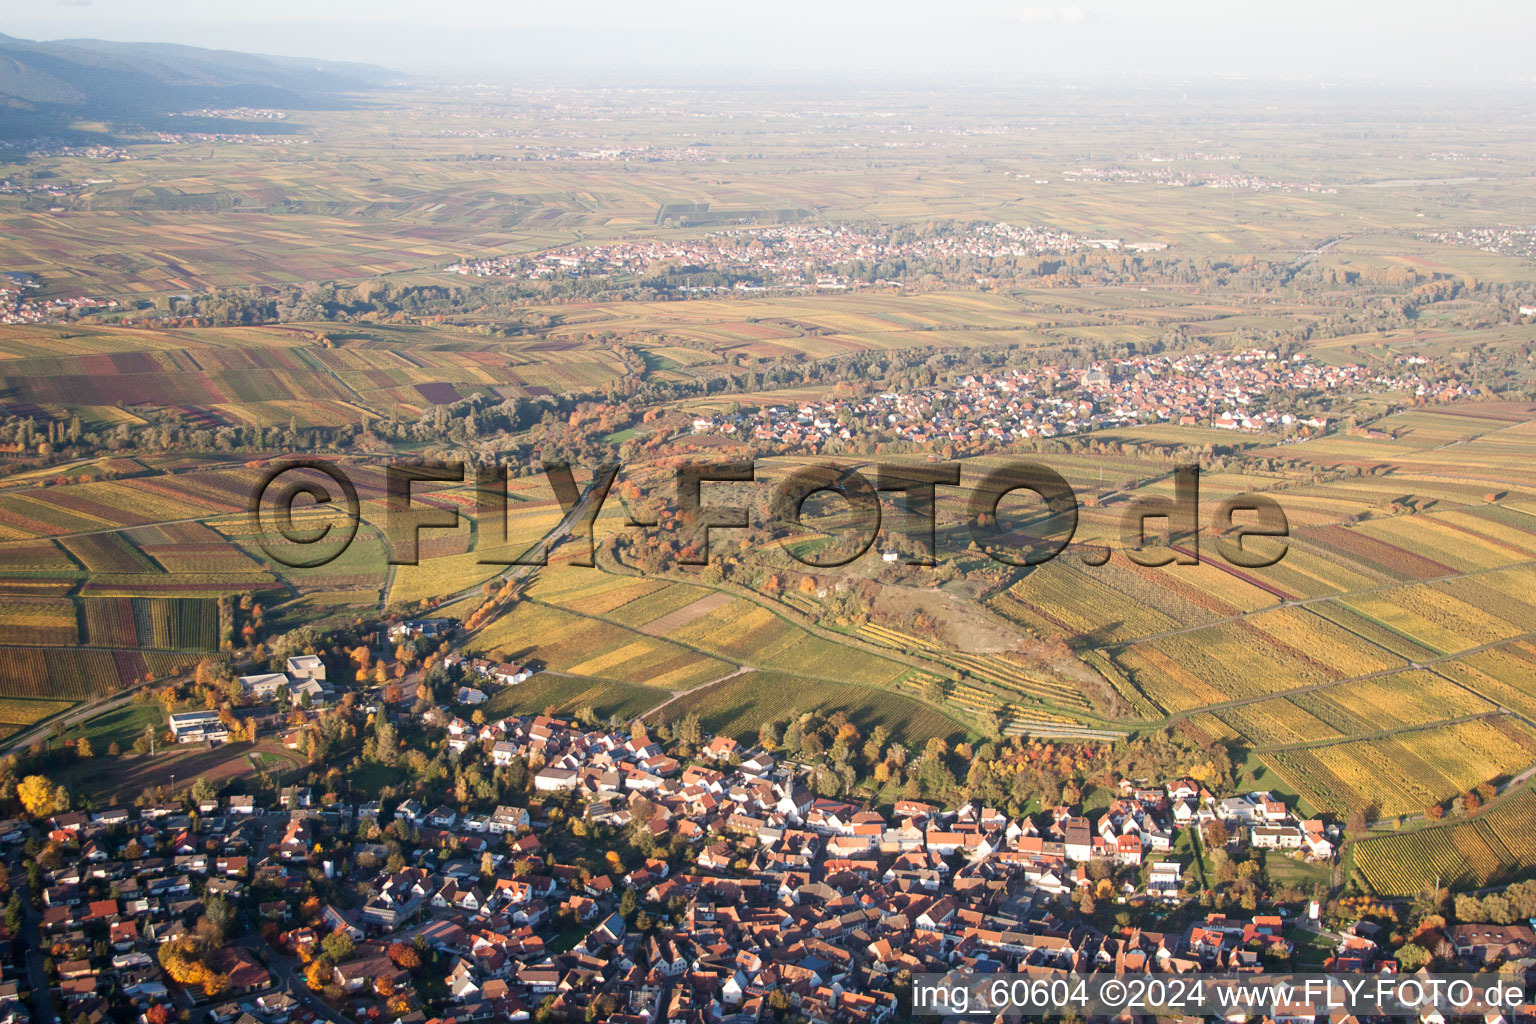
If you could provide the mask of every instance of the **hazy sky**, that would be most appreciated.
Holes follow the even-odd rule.
[[[0,0],[0,32],[35,39],[78,37],[163,41],[267,53],[368,61],[407,71],[509,80],[565,74],[580,78],[705,80],[718,75],[739,79],[918,81],[1059,75],[1240,76],[1340,82],[1364,80],[1409,85],[1536,83],[1536,5],[1527,0],[1390,0],[1082,0],[1055,4],[993,0],[710,0],[541,0],[535,3],[480,0],[53,0]]]

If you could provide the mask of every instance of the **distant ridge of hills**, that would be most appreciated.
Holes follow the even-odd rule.
[[[0,34],[0,134],[15,136],[62,118],[147,118],[187,109],[240,107],[333,108],[344,104],[344,94],[383,87],[404,77],[385,68],[364,64],[269,56],[160,43],[124,43],[90,39],[76,39],[36,42]]]

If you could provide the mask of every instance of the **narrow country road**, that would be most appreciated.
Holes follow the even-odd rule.
[[[31,990],[34,1008],[33,1024],[56,1024],[56,1020],[50,986],[43,966],[44,958],[41,945],[40,930],[41,915],[34,907],[25,872],[19,871],[19,879],[12,889],[20,896],[25,912],[25,920],[23,926],[23,937],[26,947],[26,963],[28,983]]]
[[[738,666],[734,671],[699,684],[689,689],[675,692],[666,700],[643,714],[640,718],[643,720],[655,715],[678,700],[698,691],[717,684],[722,683],[747,673],[757,671],[753,666]]]

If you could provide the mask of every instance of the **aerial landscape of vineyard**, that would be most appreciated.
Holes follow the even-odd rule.
[[[1391,93],[1243,95],[1042,88],[1028,107],[1000,92],[820,97],[472,86],[445,93],[418,81],[352,91],[345,106],[147,112],[4,140],[0,171],[0,746],[45,766],[93,809],[145,800],[178,778],[308,780],[346,740],[284,720],[220,748],[162,747],[161,710],[216,709],[239,737],[251,705],[239,683],[309,651],[343,666],[373,701],[409,709],[449,703],[479,721],[538,714],[785,748],[813,767],[820,796],[1028,809],[1108,806],[1118,768],[1171,743],[1180,776],[1229,792],[1271,791],[1302,817],[1342,827],[1343,854],[1308,882],[1382,898],[1510,883],[1536,867],[1536,252],[1527,101],[1434,106]],[[296,457],[331,467],[357,487],[360,520],[351,546],[314,568],[277,557],[251,504],[265,479]],[[959,484],[937,486],[931,552],[910,508],[882,483],[880,531],[866,538],[824,491],[791,537],[774,532],[773,489],[810,465],[849,475],[953,467]],[[987,475],[1023,461],[1057,472],[1079,501],[1071,543],[1049,562],[1002,557],[1050,517],[1025,491],[979,512],[972,496]],[[386,471],[399,464],[467,463],[463,481],[416,484],[411,505],[456,513],[457,526],[420,530],[418,559],[403,559]],[[708,482],[706,504],[746,508],[750,525],[709,531],[707,561],[676,496],[680,465],[752,462],[755,480]],[[1222,502],[1257,493],[1283,509],[1288,533],[1233,542],[1220,532]],[[605,499],[592,492],[592,555],[545,466],[568,462],[583,489],[606,463],[621,467]],[[1198,467],[1197,536],[1157,533],[1182,495],[1185,467]],[[453,642],[397,646],[391,628],[421,620],[452,620]],[[528,667],[533,678],[497,688],[464,674],[469,661]],[[506,507],[488,515],[474,469],[501,466]],[[124,758],[119,773],[62,754],[81,745]],[[962,746],[998,768],[929,769]],[[1139,550],[1122,532],[1130,512],[1156,511]],[[300,527],[336,526],[334,505],[295,509]],[[550,538],[547,565],[523,557]]]

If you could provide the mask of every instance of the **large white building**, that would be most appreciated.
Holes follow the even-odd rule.
[[[207,742],[218,743],[228,739],[228,732],[221,720],[218,711],[210,710],[203,710],[170,715],[170,730],[178,743]]]
[[[326,679],[326,667],[320,658],[315,655],[301,655],[287,658],[285,667],[287,674],[295,680],[303,681],[308,680],[324,683]]]

